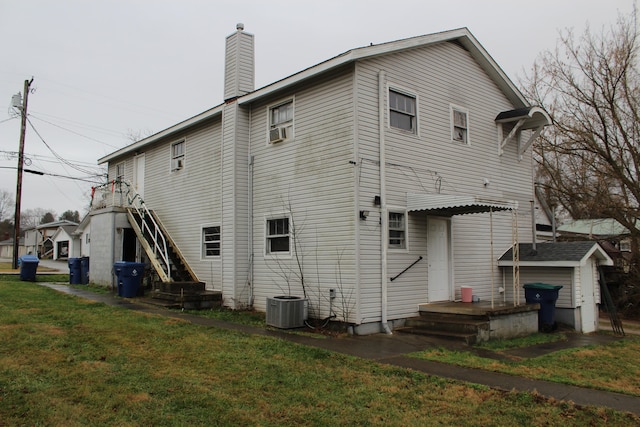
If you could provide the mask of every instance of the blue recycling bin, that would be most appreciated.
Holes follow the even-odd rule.
[[[554,285],[543,283],[529,283],[524,285],[526,302],[529,304],[538,303],[540,307],[538,314],[538,322],[539,330],[545,332],[549,332],[556,329],[555,314],[555,304],[558,298],[559,290],[564,286],[558,285]]]
[[[81,284],[82,282],[81,277],[82,279],[81,268],[81,258],[68,258],[69,274],[69,284]]]
[[[81,257],[80,259],[81,271],[81,284],[87,285],[89,282],[89,257]]]
[[[118,295],[127,298],[131,298],[136,296],[140,287],[141,282],[144,275],[145,268],[145,264],[141,263],[121,261],[114,262],[114,271],[118,280]]]
[[[34,282],[36,279],[36,273],[39,262],[38,257],[33,255],[24,255],[19,258],[20,270],[20,280],[25,281],[30,281]]]

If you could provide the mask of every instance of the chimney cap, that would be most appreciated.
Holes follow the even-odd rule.
[[[244,29],[244,25],[243,23],[239,23],[236,25],[236,29],[239,31],[243,31]]]

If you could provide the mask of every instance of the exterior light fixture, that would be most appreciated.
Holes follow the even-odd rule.
[[[366,220],[370,212],[367,210],[360,210],[359,215],[360,219],[362,220]]]

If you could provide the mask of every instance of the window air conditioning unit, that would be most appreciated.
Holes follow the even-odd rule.
[[[174,162],[174,170],[179,170],[183,168],[183,159],[175,159]]]
[[[282,127],[277,127],[270,130],[269,138],[269,142],[271,143],[275,143],[280,142],[287,138],[286,132],[286,128]]]

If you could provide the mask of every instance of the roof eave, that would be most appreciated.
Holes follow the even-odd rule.
[[[165,137],[196,125],[204,121],[209,120],[221,114],[224,106],[224,103],[190,118],[148,137],[127,146],[108,155],[98,159],[98,164],[103,164],[122,156],[139,150],[143,147],[153,143]]]
[[[274,93],[336,68],[358,60],[368,59],[378,56],[426,45],[449,41],[458,41],[481,66],[504,93],[512,104],[517,108],[524,107],[528,105],[525,97],[466,27],[452,30],[369,46],[354,49],[274,83],[243,96],[237,100],[240,105],[248,104]]]

